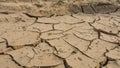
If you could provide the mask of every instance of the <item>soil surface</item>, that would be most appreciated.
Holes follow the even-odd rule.
[[[120,68],[120,9],[119,0],[113,0],[115,1],[109,0],[110,1],[104,0],[71,0],[0,0],[0,68]]]

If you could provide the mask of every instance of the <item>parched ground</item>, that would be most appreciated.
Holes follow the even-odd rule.
[[[120,68],[120,11],[119,0],[113,0],[115,1],[109,0],[110,1],[104,0],[98,0],[96,3],[96,0],[86,0],[82,2],[80,1],[82,0],[0,0],[0,68]]]

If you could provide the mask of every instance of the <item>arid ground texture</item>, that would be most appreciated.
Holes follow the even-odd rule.
[[[120,68],[120,0],[0,0],[0,68]]]

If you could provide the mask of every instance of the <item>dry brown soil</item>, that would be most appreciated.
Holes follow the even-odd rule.
[[[96,0],[44,0],[0,0],[0,68],[120,68],[120,13],[119,0]]]

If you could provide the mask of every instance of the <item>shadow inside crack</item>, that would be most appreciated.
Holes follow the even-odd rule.
[[[74,5],[69,5],[69,7],[68,11],[73,14],[80,13],[91,14],[95,14],[99,13],[102,14],[106,14],[113,13],[118,11],[119,13],[120,9],[120,6],[114,5],[107,3],[101,3],[97,4],[93,4],[85,5],[81,5],[77,6],[79,5],[76,5],[72,4]]]

